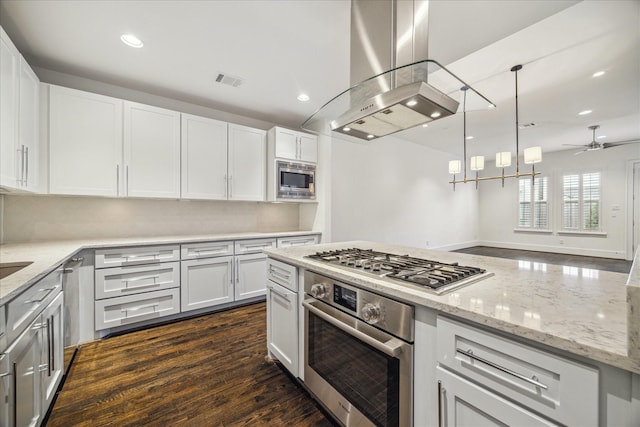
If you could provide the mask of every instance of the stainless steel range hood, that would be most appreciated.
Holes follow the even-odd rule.
[[[351,0],[351,35],[350,76],[352,87],[334,98],[322,107],[301,125],[303,129],[321,133],[333,131],[362,140],[371,140],[407,129],[455,114],[460,106],[460,88],[469,86],[435,61],[428,59],[428,14],[429,0]],[[470,88],[485,107],[492,103]]]

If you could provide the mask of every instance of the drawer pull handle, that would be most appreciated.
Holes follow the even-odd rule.
[[[141,306],[123,309],[122,308],[121,312],[127,313],[130,311],[134,312],[137,311],[149,308],[153,308],[153,312],[156,312],[155,308],[159,306],[159,304],[157,303],[155,304],[145,305]]]
[[[158,275],[156,275],[142,276],[129,279],[124,279],[121,281],[125,283],[128,285],[129,282],[134,282],[142,280],[151,279],[155,282],[156,279],[160,277],[159,273]]]
[[[538,381],[538,378],[535,376],[529,378],[514,371],[510,369],[501,366],[493,362],[483,358],[475,355],[471,349],[464,351],[460,349],[456,348],[456,352],[466,356],[472,359],[482,363],[490,366],[500,371],[508,374],[542,389],[548,390],[548,386]],[[462,361],[466,363],[470,362],[463,361]]]
[[[38,299],[25,300],[24,303],[25,304],[39,303],[45,300],[52,291],[56,289],[55,287],[51,288],[47,288],[39,289],[38,292],[46,292],[42,298]]]
[[[211,250],[195,250],[193,253],[196,257],[212,255],[228,253],[229,251],[227,247],[218,247],[216,248],[211,248]]]
[[[291,302],[286,294],[282,293],[281,292],[276,290],[274,287],[270,286],[269,285],[269,290],[278,296],[284,299],[288,302]]]
[[[255,249],[268,248],[272,247],[272,244],[265,243],[263,244],[245,245],[243,245],[244,249]]]
[[[290,273],[285,270],[278,269],[275,267],[271,266],[269,270],[270,273],[274,275],[279,276],[282,278],[284,278],[288,279],[291,277],[291,273]]]

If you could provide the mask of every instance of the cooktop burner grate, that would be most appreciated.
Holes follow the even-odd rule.
[[[375,251],[368,249],[351,248],[320,252],[307,257],[349,269],[359,270],[367,274],[391,279],[414,285],[441,293],[452,288],[468,284],[492,275],[481,268],[466,266],[461,266],[457,263],[446,263],[413,257],[406,255],[400,255]]]

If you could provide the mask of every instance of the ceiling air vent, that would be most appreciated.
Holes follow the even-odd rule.
[[[243,84],[244,80],[242,78],[229,75],[230,74],[222,73],[218,73],[215,80],[218,83],[220,83],[234,87],[238,87]]]

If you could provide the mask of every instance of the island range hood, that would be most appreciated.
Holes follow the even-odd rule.
[[[322,107],[301,125],[303,129],[320,133],[332,131],[361,140],[372,140],[455,114],[460,106],[459,93],[463,87],[467,87],[482,100],[484,107],[492,103],[435,61],[428,58],[428,22],[429,0],[351,0],[351,29],[350,78],[352,87],[338,95]]]

